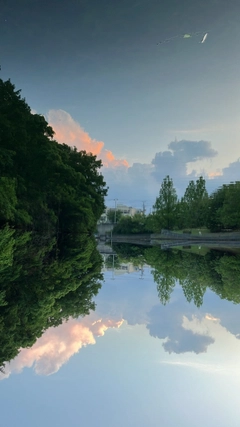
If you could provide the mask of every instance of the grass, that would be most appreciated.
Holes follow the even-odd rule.
[[[185,230],[191,231],[191,235],[199,235],[199,230],[202,234],[209,233],[210,233],[209,229],[205,228],[207,227],[204,227],[200,228],[190,228]],[[183,234],[184,230],[175,230],[173,231],[174,233]]]
[[[181,246],[174,246],[172,249],[176,250],[174,249],[180,250],[184,252],[192,253],[204,256],[211,250],[207,247],[199,245],[191,245],[191,248],[189,248]]]

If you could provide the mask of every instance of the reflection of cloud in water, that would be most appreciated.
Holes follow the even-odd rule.
[[[149,314],[150,323],[146,326],[149,330],[150,335],[163,339],[167,339],[163,344],[164,350],[172,354],[172,352],[177,353],[193,352],[197,354],[206,352],[209,345],[214,343],[214,339],[209,335],[207,330],[199,331],[192,330],[184,325],[187,319],[175,304],[172,304],[167,307],[159,306],[154,307]]]
[[[72,319],[56,328],[49,328],[36,342],[31,348],[22,349],[16,358],[11,362],[6,364],[5,370],[5,374],[1,374],[0,379],[6,378],[13,372],[21,372],[23,368],[33,366],[36,373],[40,375],[50,375],[58,371],[63,364],[64,364],[84,346],[96,343],[95,337],[103,336],[106,330],[110,328],[119,328],[122,324],[124,320],[97,319],[95,313],[92,313],[84,319]]]
[[[201,353],[206,352],[209,345],[214,343],[214,339],[212,337],[206,336],[199,334],[194,333],[191,331],[185,330],[183,327],[180,333],[176,330],[176,335],[169,337],[167,341],[162,345],[167,352],[171,353],[173,352],[178,354],[188,352],[193,352],[197,354]]]
[[[238,365],[225,366],[221,364],[198,363],[196,362],[186,361],[160,361],[161,364],[191,368],[199,370],[204,372],[211,373],[215,373],[219,374],[220,373],[224,373],[228,374],[231,373],[235,375],[236,371],[236,369],[240,369]],[[239,372],[238,375],[240,375]]]

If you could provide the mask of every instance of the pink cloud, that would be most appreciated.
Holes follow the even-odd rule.
[[[221,176],[224,174],[220,171],[216,171],[214,172],[210,172],[208,173],[208,177],[209,179],[213,179],[217,177]]]
[[[84,319],[72,319],[64,323],[57,328],[49,328],[36,342],[31,348],[22,349],[16,358],[6,365],[5,370],[5,374],[0,374],[0,380],[9,377],[12,372],[16,372],[20,373],[25,367],[33,367],[35,371],[38,375],[50,375],[58,371],[61,367],[65,363],[84,346],[96,344],[96,337],[103,336],[109,328],[118,328],[124,323],[122,319],[117,321],[108,319],[96,319],[95,313],[92,313]]]
[[[116,159],[112,152],[104,148],[104,142],[95,140],[91,138],[87,132],[72,118],[70,114],[69,114],[63,110],[50,110],[47,117],[50,126],[54,129],[55,135],[55,139],[60,143],[65,143],[69,145],[74,146],[79,150],[84,150],[88,153],[99,156],[97,157],[102,160],[104,167],[120,167],[118,166],[128,167],[128,161],[120,159]]]

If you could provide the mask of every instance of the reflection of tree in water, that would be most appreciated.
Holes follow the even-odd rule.
[[[113,264],[115,268],[119,268],[121,264],[119,260],[117,255],[113,254],[111,254],[107,256],[105,260],[105,267],[108,268],[113,268]]]
[[[77,237],[69,236],[63,238],[57,246],[55,238],[42,235],[36,235],[26,232],[20,235],[6,227],[0,232],[0,364],[1,365],[15,357],[18,353],[20,348],[32,346],[36,339],[41,336],[43,332],[51,326],[57,326],[70,317],[76,317],[86,315],[95,307],[92,298],[97,294],[100,287],[102,261],[100,255],[96,249],[96,242],[93,238],[83,234]]]
[[[172,255],[173,255],[170,251],[166,251],[161,253],[162,257],[160,262],[159,255],[158,251],[150,249],[158,249],[156,248],[151,248],[145,251],[146,260],[154,269],[151,271],[153,275],[154,280],[157,285],[157,289],[159,298],[161,303],[165,305],[170,299],[173,290],[175,286],[176,277],[173,268],[172,269],[173,264]]]
[[[171,295],[177,281],[178,281],[188,302],[193,301],[198,308],[202,305],[205,292],[209,288],[223,299],[226,299],[235,303],[240,303],[240,255],[222,251],[222,252],[216,250],[208,252],[204,257],[194,253],[187,253],[180,250],[170,250],[164,251],[157,247],[135,247],[132,245],[123,244],[119,245],[114,245],[114,249],[122,259],[130,257],[139,261],[143,259],[148,264],[152,267],[152,272],[155,283],[156,281],[159,298],[162,304],[169,302]]]

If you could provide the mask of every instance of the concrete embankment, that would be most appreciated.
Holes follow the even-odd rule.
[[[129,235],[113,235],[106,239],[114,243],[130,243],[134,244],[150,246],[155,245],[160,245],[167,244],[172,245],[197,244],[201,245],[206,244],[221,244],[225,243],[232,244],[240,244],[240,232],[234,232],[232,233],[207,233],[200,235],[195,235],[180,233],[143,234]]]

